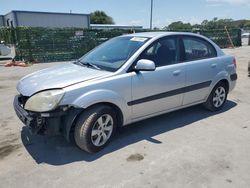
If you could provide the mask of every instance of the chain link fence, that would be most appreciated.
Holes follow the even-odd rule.
[[[19,27],[17,28],[0,28],[0,40],[2,40],[9,44],[14,44],[16,48],[16,60],[22,60],[29,61],[36,60],[40,62],[64,61],[77,59],[98,45],[109,39],[117,36],[134,32],[135,31],[127,30],[94,30],[75,28],[52,29],[46,28],[39,28]],[[194,31],[187,31],[192,32],[199,33],[211,39],[221,47],[224,48],[231,46],[231,44],[227,34],[225,30],[198,30]],[[233,42],[234,46],[241,46],[241,33],[240,29],[229,29],[229,34]],[[137,30],[135,32],[147,32],[150,30]]]

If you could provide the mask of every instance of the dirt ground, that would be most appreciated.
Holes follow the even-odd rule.
[[[92,155],[81,151],[73,145],[69,144],[61,137],[48,138],[37,136],[32,136],[18,119],[15,114],[12,106],[12,102],[16,93],[15,87],[18,80],[22,77],[32,72],[60,63],[39,64],[26,68],[17,67],[7,68],[0,66],[0,180],[0,187],[22,187],[26,188],[41,187],[98,187],[102,188],[119,187],[196,187],[249,187],[250,181],[250,79],[247,75],[247,64],[250,59],[250,45],[234,49],[225,49],[226,53],[235,55],[237,59],[239,79],[235,90],[230,94],[224,110],[218,113],[212,113],[205,110],[200,106],[191,107],[134,124],[124,128],[119,132],[111,144],[101,152]]]

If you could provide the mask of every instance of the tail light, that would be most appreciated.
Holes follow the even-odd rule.
[[[233,59],[233,63],[235,67],[236,69],[237,67],[237,63],[235,58]]]

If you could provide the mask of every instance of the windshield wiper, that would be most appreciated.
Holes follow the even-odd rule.
[[[96,69],[101,70],[101,68],[94,64],[87,62],[79,62],[83,65],[87,65],[86,66],[95,68]]]
[[[82,62],[79,60],[74,61],[73,63],[78,65],[83,66]]]
[[[76,60],[74,63],[78,65],[90,67],[92,67],[96,69],[101,70],[101,68],[94,64],[87,62],[83,62],[79,60]]]

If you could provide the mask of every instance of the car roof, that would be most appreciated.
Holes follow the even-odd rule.
[[[164,32],[146,32],[136,33],[125,35],[123,36],[139,37],[155,38],[155,37],[159,38],[158,37],[168,36],[175,35],[184,35],[197,36],[201,37],[202,36],[194,33],[188,32],[170,32],[166,31]]]

